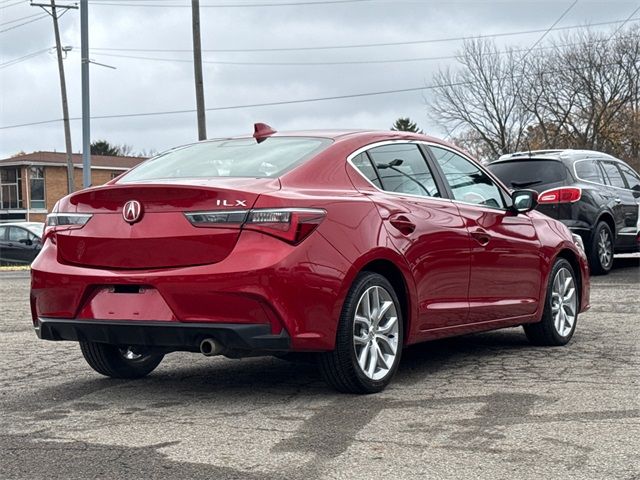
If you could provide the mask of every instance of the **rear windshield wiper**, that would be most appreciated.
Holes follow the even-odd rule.
[[[542,181],[540,180],[533,180],[535,181],[523,182],[518,182],[514,181],[510,182],[511,186],[515,187],[516,188],[523,188],[535,185],[542,183]]]

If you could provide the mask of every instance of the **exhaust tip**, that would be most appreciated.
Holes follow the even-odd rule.
[[[213,356],[220,355],[224,349],[222,345],[217,341],[211,338],[206,338],[201,341],[199,347],[201,353],[205,356]]]

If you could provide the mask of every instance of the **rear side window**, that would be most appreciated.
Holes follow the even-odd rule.
[[[575,163],[575,168],[576,174],[579,179],[596,183],[602,184],[606,183],[605,182],[602,171],[595,160],[582,160]]]
[[[259,143],[253,138],[223,140],[198,143],[172,150],[151,159],[124,175],[117,183],[125,183],[159,179],[208,178],[215,177],[277,177],[314,156],[331,144],[331,140],[323,138],[291,137],[271,137]]]
[[[6,240],[6,233],[8,229],[7,227],[0,227],[0,241],[5,240]]]
[[[617,167],[615,163],[602,161],[600,163],[605,173],[606,183],[615,187],[622,188],[627,188],[621,173]]]
[[[628,166],[623,164],[618,164],[618,165],[624,176],[630,189],[640,190],[640,176]]]
[[[552,160],[523,160],[502,162],[488,165],[488,169],[493,173],[507,186],[514,189],[532,188],[536,189],[537,185],[545,185],[564,182],[567,177],[566,168],[561,162]]]
[[[366,153],[362,153],[354,157],[352,160],[351,160],[355,167],[371,182],[378,188],[382,189],[382,184],[381,186],[380,180],[369,158]]]
[[[391,192],[423,196],[438,197],[440,196],[433,176],[427,165],[425,158],[416,144],[391,144],[373,148],[367,152],[376,169],[381,181],[384,190]]]

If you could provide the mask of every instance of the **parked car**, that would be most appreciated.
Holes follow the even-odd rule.
[[[640,245],[640,175],[624,162],[604,153],[581,150],[543,150],[528,152],[521,152],[503,156],[489,165],[488,169],[511,188],[531,188],[540,191],[537,210],[564,223],[571,231],[580,235],[585,245],[592,272],[596,274],[606,274],[612,269],[614,253],[638,252]]]
[[[41,240],[44,228],[44,223],[38,222],[16,222],[14,223],[6,223],[0,224],[0,264],[30,264],[36,257],[42,248]]]
[[[580,240],[561,223],[535,211],[537,192],[530,190],[507,191],[488,171],[457,149],[434,138],[405,132],[328,131],[278,134],[266,125],[256,125],[254,136],[202,142],[177,148],[145,162],[106,185],[77,192],[62,199],[48,217],[43,250],[32,266],[31,298],[34,328],[41,339],[79,341],[84,358],[96,372],[115,378],[139,378],[153,371],[168,352],[185,351],[233,357],[261,354],[313,353],[327,382],[340,391],[366,393],[381,391],[395,374],[404,347],[417,342],[480,331],[522,325],[530,341],[539,345],[567,345],[575,330],[578,314],[589,307],[589,272]]]

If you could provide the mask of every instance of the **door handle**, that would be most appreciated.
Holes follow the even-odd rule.
[[[489,243],[491,239],[491,235],[483,229],[479,228],[471,232],[471,235],[480,245],[485,246]]]
[[[403,234],[408,235],[414,232],[416,228],[416,225],[404,215],[398,215],[390,218],[390,224]]]

